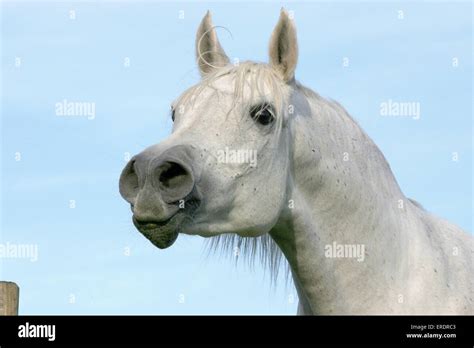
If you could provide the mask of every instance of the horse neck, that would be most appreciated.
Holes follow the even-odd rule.
[[[307,99],[307,104],[301,107],[293,121],[292,171],[289,179],[290,203],[271,234],[289,261],[301,301],[314,313],[344,313],[350,310],[364,312],[371,298],[373,291],[363,293],[365,289],[385,289],[399,277],[402,257],[406,243],[403,226],[406,214],[404,205],[409,204],[403,196],[385,159],[376,146],[344,110],[337,104],[313,95]],[[354,258],[328,258],[327,246],[341,245],[363,246],[365,250],[362,261]]]

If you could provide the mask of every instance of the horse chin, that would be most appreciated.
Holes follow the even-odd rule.
[[[179,231],[184,222],[187,217],[185,213],[176,213],[173,217],[166,221],[161,223],[157,223],[149,224],[146,226],[141,226],[134,222],[135,226],[139,232],[143,234],[152,244],[161,249],[165,249],[173,245],[178,237]]]

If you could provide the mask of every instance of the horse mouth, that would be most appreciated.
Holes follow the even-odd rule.
[[[198,197],[194,197],[187,200],[186,205],[186,209],[180,209],[173,215],[166,220],[162,221],[138,222],[134,215],[132,218],[133,223],[139,232],[143,234],[152,244],[161,249],[167,248],[174,244],[180,231],[188,224],[193,221],[193,219],[200,205],[201,201]]]
[[[144,235],[152,244],[161,249],[169,248],[176,240],[178,236],[179,229],[186,217],[185,213],[177,213],[167,220],[158,222],[139,223],[134,216],[132,219],[134,224],[138,231]]]

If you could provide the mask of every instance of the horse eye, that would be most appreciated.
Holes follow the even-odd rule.
[[[274,114],[273,107],[269,104],[266,103],[264,104],[257,105],[251,108],[250,113],[251,118],[257,122],[262,125],[267,125],[273,122],[274,120]]]
[[[175,109],[173,108],[171,108],[171,118],[174,123],[175,120]]]

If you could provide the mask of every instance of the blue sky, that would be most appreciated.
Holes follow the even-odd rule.
[[[416,199],[429,210],[472,232],[472,4],[468,2],[331,3],[293,2],[289,3],[249,2],[141,2],[95,2],[2,2],[1,36],[2,82],[1,146],[1,242],[36,244],[39,249],[38,262],[25,259],[1,259],[0,279],[16,281],[21,287],[20,314],[292,314],[296,311],[295,289],[281,277],[274,289],[258,264],[253,269],[216,256],[206,257],[203,239],[181,235],[171,249],[158,250],[133,228],[128,207],[118,194],[118,180],[126,152],[134,154],[166,137],[170,131],[169,104],[186,88],[198,81],[199,75],[194,62],[194,37],[199,21],[209,8],[212,12],[215,25],[225,26],[232,34],[222,30],[218,33],[227,54],[234,59],[266,61],[268,41],[282,5],[294,12],[300,47],[297,79],[324,96],[339,101],[381,148],[406,195]],[[57,117],[54,104],[63,100],[95,102],[97,114],[93,120],[82,117]],[[419,121],[406,117],[381,117],[380,103],[388,100],[420,103],[421,115]],[[123,65],[127,56],[131,62],[129,68]],[[453,152],[458,153],[458,161],[451,160]],[[15,153],[21,153],[21,161],[15,161]],[[75,209],[70,208],[70,200],[75,200]],[[70,10],[75,11],[75,19],[70,18]],[[343,66],[345,56],[350,65]],[[22,63],[15,67],[17,57]]]

